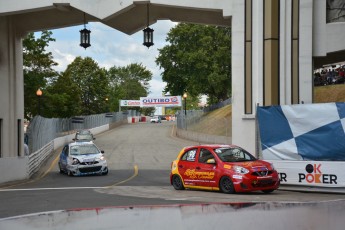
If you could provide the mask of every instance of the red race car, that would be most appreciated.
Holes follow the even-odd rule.
[[[198,145],[198,146],[184,147],[180,152],[176,160],[173,161],[171,167],[170,182],[176,190],[182,190],[186,188],[213,190],[219,190],[225,193],[246,192],[261,190],[265,193],[270,193],[279,188],[280,182],[277,172],[271,163],[257,159],[245,150],[235,145]]]

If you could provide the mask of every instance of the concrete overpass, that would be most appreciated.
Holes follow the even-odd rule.
[[[150,8],[150,25],[158,20],[169,19],[173,21],[225,26],[232,26],[232,81],[233,103],[232,138],[233,142],[253,152],[257,149],[255,115],[257,105],[277,105],[305,103],[313,103],[313,68],[324,64],[343,60],[345,47],[345,37],[344,22],[327,21],[328,14],[326,0],[288,0],[284,1],[266,0],[259,1],[251,0],[155,0],[147,1],[139,0],[135,1],[125,0],[44,0],[40,1],[30,0],[0,0],[0,160],[7,158],[15,158],[23,156],[23,127],[24,113],[22,39],[28,32],[60,28],[84,23],[84,13],[88,22],[93,21],[101,22],[115,29],[130,35],[147,27],[147,3]],[[330,1],[331,4],[340,4],[344,1]]]

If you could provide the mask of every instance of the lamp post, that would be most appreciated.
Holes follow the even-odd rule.
[[[39,88],[36,92],[36,94],[38,98],[38,115],[40,115],[40,100],[43,93],[41,89]]]
[[[80,46],[81,46],[85,49],[91,46],[90,41],[90,35],[91,31],[87,29],[86,30],[86,26],[85,13],[84,14],[84,29],[82,30],[80,30]]]
[[[185,112],[185,116],[186,116],[186,112],[187,100],[187,95],[186,91],[183,95],[184,101],[184,105],[185,109],[184,107]]]
[[[147,4],[147,27],[143,30],[144,40],[143,45],[144,45],[149,48],[150,46],[154,45],[153,40],[153,34],[154,30],[149,27],[149,4]]]
[[[105,98],[106,104],[106,112],[110,112],[108,111],[109,109],[108,106],[109,108],[108,103],[108,99],[109,101],[108,97]]]

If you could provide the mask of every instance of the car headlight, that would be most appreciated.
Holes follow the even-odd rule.
[[[275,170],[275,168],[273,164],[274,163],[270,163],[272,170]]]
[[[232,169],[237,173],[242,174],[246,174],[250,171],[249,170],[243,167],[239,166],[233,166]]]
[[[78,159],[74,158],[73,157],[72,165],[76,165],[80,163]]]
[[[102,156],[96,159],[96,161],[104,161],[105,159],[105,158],[102,154]]]

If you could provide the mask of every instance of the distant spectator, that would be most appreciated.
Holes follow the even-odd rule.
[[[25,143],[24,144],[24,155],[27,156],[30,154],[28,145]]]

